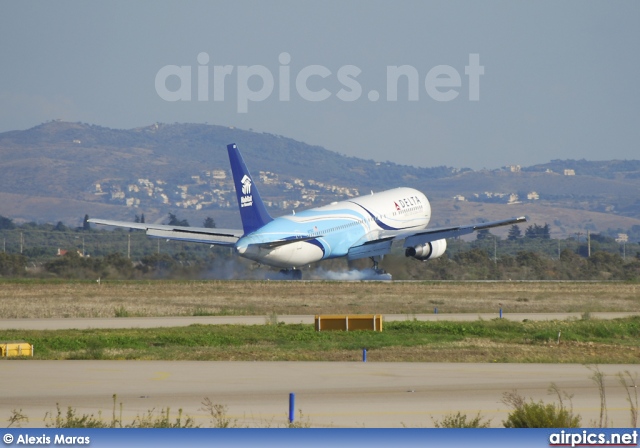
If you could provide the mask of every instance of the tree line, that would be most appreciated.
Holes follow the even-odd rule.
[[[14,224],[10,219],[0,216],[0,235],[3,245],[0,255],[0,277],[112,278],[117,279],[153,278],[219,278],[223,275],[256,278],[260,278],[257,266],[253,263],[235,256],[229,248],[212,248],[208,245],[150,238],[142,231],[91,229],[86,215],[81,227],[71,229],[60,222],[56,224]],[[510,227],[507,239],[501,239],[487,231],[478,232],[475,240],[465,241],[459,239],[449,240],[447,252],[439,259],[422,262],[404,257],[402,247],[398,247],[380,263],[395,279],[438,280],[640,280],[640,247],[637,243],[623,246],[610,237],[594,234],[588,242],[583,238],[551,239],[548,224],[542,225],[533,224],[522,231],[517,225]],[[371,266],[368,259],[348,262],[344,258],[316,263],[305,269],[312,272],[317,269],[330,270],[366,269]],[[190,225],[171,213],[168,221],[175,225]],[[203,222],[203,227],[215,227],[214,219],[208,218]],[[139,222],[145,222],[143,216],[136,216]]]

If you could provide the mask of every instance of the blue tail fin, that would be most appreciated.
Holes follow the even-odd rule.
[[[235,143],[227,145],[227,147],[232,171],[241,218],[245,235],[250,233],[258,229],[273,220],[267,211],[254,182]]]

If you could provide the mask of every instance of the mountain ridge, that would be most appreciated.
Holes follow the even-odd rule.
[[[299,207],[315,206],[365,193],[401,186],[417,188],[448,212],[433,221],[455,221],[455,209],[470,202],[504,207],[505,217],[511,215],[514,205],[529,205],[531,209],[549,208],[549,224],[553,216],[575,210],[581,216],[593,216],[568,225],[556,224],[558,231],[569,232],[586,229],[601,231],[617,216],[621,229],[640,224],[640,160],[618,161],[556,160],[528,167],[508,166],[493,170],[445,167],[422,168],[354,158],[278,135],[207,124],[156,124],[127,130],[108,128],[91,124],[51,121],[26,130],[0,133],[0,200],[4,209],[0,214],[19,221],[54,222],[59,220],[74,225],[85,215],[130,219],[141,213],[153,220],[160,220],[170,212],[187,216],[194,222],[212,215],[220,227],[237,225],[238,221],[225,144],[237,142],[255,178],[260,178],[262,194],[275,216]],[[495,218],[491,216],[477,216],[478,220]]]

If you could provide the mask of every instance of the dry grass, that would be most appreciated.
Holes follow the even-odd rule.
[[[494,312],[500,307],[509,313],[546,312],[578,312],[583,313],[605,311],[640,312],[640,283],[578,282],[323,282],[233,281],[155,281],[73,282],[2,282],[0,289],[0,317],[5,318],[58,318],[134,316],[251,315],[271,315],[340,313],[431,314],[436,306],[439,313],[475,313]]]
[[[372,353],[368,357],[373,361],[397,362],[410,360],[417,362],[466,362],[489,363],[557,363],[601,364],[637,364],[640,359],[640,349],[633,347],[603,344],[571,342],[559,344],[552,343],[527,345],[513,342],[495,342],[485,339],[466,339],[455,343],[448,343],[417,347],[398,347],[386,348]]]
[[[640,360],[640,348],[621,345],[598,343],[564,342],[560,344],[550,343],[524,344],[519,340],[500,342],[477,338],[468,338],[461,341],[453,341],[413,346],[391,346],[368,350],[367,359],[371,362],[409,362],[540,363],[613,364],[638,364]],[[148,360],[168,359],[175,360],[237,361],[303,361],[360,362],[362,358],[362,349],[340,349],[322,350],[307,348],[286,348],[273,345],[257,343],[237,346],[207,347],[203,346],[186,350],[182,347],[165,347],[160,350],[141,350],[112,348],[101,350],[98,358],[94,358],[91,353],[75,352],[53,352],[39,359],[125,359]]]

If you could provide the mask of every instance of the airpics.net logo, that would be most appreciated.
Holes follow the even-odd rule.
[[[250,103],[265,101],[277,94],[278,101],[286,102],[291,101],[294,94],[300,99],[311,102],[322,102],[334,97],[343,102],[353,102],[362,98],[365,89],[360,81],[362,70],[354,65],[343,65],[334,71],[323,65],[310,65],[292,71],[290,53],[284,52],[278,56],[279,65],[276,71],[262,65],[210,65],[210,55],[202,51],[197,57],[197,66],[166,65],[157,72],[155,79],[155,89],[161,99],[171,102],[180,101],[223,102],[235,92],[237,113],[248,113]],[[386,65],[386,83],[382,95],[378,89],[369,89],[365,97],[371,102],[382,100],[393,103],[400,100],[415,101],[427,98],[437,102],[449,102],[459,98],[462,88],[467,87],[469,101],[480,101],[480,78],[484,73],[484,66],[480,65],[479,53],[471,53],[464,69],[465,80],[459,70],[449,65],[435,65],[423,75],[412,65]]]

